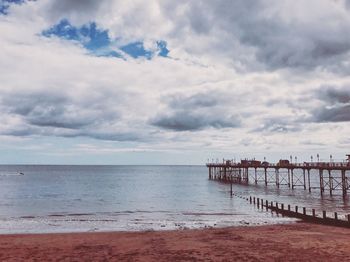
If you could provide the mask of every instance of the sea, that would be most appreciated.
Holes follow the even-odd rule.
[[[0,234],[35,233],[112,231],[140,231],[190,229],[235,226],[251,226],[282,223],[296,223],[296,219],[284,217],[273,212],[258,208],[238,196],[262,198],[266,200],[305,207],[309,209],[313,208],[317,211],[339,212],[339,216],[350,213],[349,201],[338,192],[333,195],[325,194],[321,197],[318,190],[309,191],[299,188],[293,190],[285,186],[278,188],[274,185],[265,186],[264,183],[247,185],[233,185],[234,197],[230,193],[230,185],[208,180],[208,169],[204,166],[124,166],[34,165],[0,165]]]

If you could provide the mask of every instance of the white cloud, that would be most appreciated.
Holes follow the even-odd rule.
[[[343,2],[322,0],[317,2],[291,1],[276,2],[268,1],[198,1],[194,2],[182,1],[74,1],[32,1],[10,7],[8,16],[0,16],[0,42],[2,49],[0,56],[0,113],[2,117],[0,132],[3,136],[52,139],[67,137],[84,145],[77,148],[64,146],[74,152],[82,151],[111,153],[123,151],[125,143],[133,143],[125,147],[125,151],[160,152],[203,151],[203,147],[209,152],[275,152],[287,149],[297,151],[323,149],[326,142],[332,150],[341,150],[341,141],[347,138],[349,127],[343,123],[311,123],[314,112],[324,107],[324,101],[316,94],[326,86],[341,86],[346,89],[350,78],[346,76],[350,42],[348,29],[349,15]],[[90,54],[78,43],[53,37],[47,38],[39,34],[65,17],[76,26],[95,21],[100,28],[108,30],[111,37],[120,37],[122,42],[142,41],[148,49],[155,48],[155,40],[167,40],[171,58],[155,57],[151,60],[130,58],[126,60],[109,57],[95,57]],[[107,147],[95,145],[104,141],[115,141]],[[336,128],[338,139],[330,138],[334,132],[329,127]],[[50,146],[49,150],[52,154],[56,150]]]

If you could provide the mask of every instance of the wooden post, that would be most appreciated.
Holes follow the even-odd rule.
[[[322,196],[323,194],[324,189],[323,178],[323,169],[320,169],[319,172],[320,188],[320,192]]]
[[[334,212],[334,219],[337,220],[338,220],[338,216],[337,212]]]
[[[292,210],[291,209],[291,207],[288,203],[288,211]]]
[[[308,175],[308,182],[309,192],[311,192],[311,188],[310,175],[310,169],[307,169]]]
[[[249,169],[247,166],[246,171],[246,176],[245,183],[247,183],[248,185],[249,181]]]
[[[316,209],[312,209],[312,216],[315,217],[316,217],[315,210]]]
[[[269,206],[268,205],[268,200],[267,201],[266,199],[265,204],[267,210]]]
[[[306,216],[306,209],[307,208],[303,207],[303,215]]]
[[[349,224],[350,222],[350,214],[348,214],[347,217]]]
[[[264,174],[265,184],[267,187],[267,169],[265,166],[264,170]]]
[[[291,171],[291,177],[292,187],[292,191],[294,188],[294,173],[292,168]]]
[[[321,212],[323,213],[323,219],[324,219],[328,218],[326,216],[326,211]]]
[[[279,184],[280,186],[279,181],[279,169],[277,168],[275,168],[275,174],[276,184],[279,189]]]
[[[281,210],[284,210],[284,204],[282,202],[281,206]]]
[[[251,205],[252,202],[252,197],[250,195],[249,199]]]
[[[298,206],[295,206],[295,213],[298,213]]]
[[[260,203],[260,199],[258,197],[257,199],[257,207],[259,208]]]
[[[231,197],[233,194],[233,185],[231,184],[233,184],[231,179],[230,188]]]
[[[343,197],[345,197],[347,193],[347,187],[346,174],[346,170],[341,170],[342,182],[342,191]]]
[[[290,178],[290,170],[288,167],[288,187],[290,188],[291,187]]]
[[[306,190],[306,182],[305,169],[303,169],[303,178],[304,190]]]
[[[255,166],[254,170],[255,178],[255,183],[256,185],[258,181],[257,180],[257,169]]]
[[[333,182],[331,174],[331,169],[328,170],[329,184],[328,182],[329,186],[330,194],[332,197],[333,186]]]

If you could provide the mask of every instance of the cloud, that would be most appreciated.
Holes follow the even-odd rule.
[[[85,20],[86,18],[89,22],[89,17],[94,17],[105,3],[109,1],[80,0],[55,0],[50,2],[46,7],[47,8],[47,12],[52,18],[56,20],[60,20],[64,16],[72,17],[76,21],[81,21],[81,16]]]
[[[204,128],[212,127],[217,128],[232,128],[240,126],[240,122],[237,118],[231,117],[223,117],[216,115],[209,115],[205,114],[205,115],[194,114],[190,112],[186,111],[178,111],[174,113],[169,115],[161,115],[155,118],[151,123],[159,127],[176,131],[193,131],[200,130]]]
[[[324,87],[324,86],[317,90],[317,95],[319,99],[323,102],[322,106],[315,108],[312,112],[313,118],[315,122],[346,122],[350,121],[350,91],[348,87],[337,88],[333,87]]]
[[[227,101],[224,95],[219,92],[211,94],[209,91],[205,93],[198,93],[190,96],[186,96],[179,94],[171,96],[166,98],[169,113],[160,114],[150,121],[151,124],[159,127],[176,131],[195,131],[211,127],[219,129],[222,128],[232,128],[239,127],[241,124],[239,117],[235,115],[222,112],[222,107]]]
[[[50,136],[75,137],[82,136],[89,137],[101,140],[113,140],[118,141],[137,140],[139,136],[134,132],[128,132],[123,130],[118,124],[120,120],[120,115],[119,111],[108,103],[108,99],[102,97],[91,100],[88,98],[78,100],[66,94],[50,92],[35,92],[24,94],[14,94],[13,92],[9,94],[2,94],[2,98],[0,104],[1,111],[13,119],[17,119],[15,128],[7,128],[1,132],[6,135],[21,136],[39,135]],[[113,102],[119,101],[115,96]],[[87,102],[89,105],[88,109],[86,106]]]
[[[346,122],[350,121],[350,105],[341,105],[331,108],[322,108],[319,110],[315,110],[314,113],[315,121],[318,122]]]
[[[25,2],[21,5],[11,4],[0,18],[0,41],[2,49],[0,56],[0,116],[0,139],[26,140],[29,146],[44,140],[55,145],[65,141],[64,149],[70,148],[75,142],[99,145],[107,144],[112,148],[146,148],[163,152],[191,150],[200,154],[232,153],[232,147],[238,152],[298,150],[318,147],[301,141],[310,136],[314,142],[323,142],[334,148],[339,146],[338,141],[329,139],[336,129],[340,141],[348,136],[349,94],[348,88],[349,50],[349,14],[344,1],[315,0],[307,1],[273,1],[267,0],[249,1],[201,1],[137,0],[128,2],[116,0],[88,1],[43,0]]]
[[[279,116],[281,117],[276,117],[264,119],[262,125],[258,127],[253,129],[252,132],[253,132],[262,133],[260,132],[269,133],[279,133],[296,132],[301,131],[302,128],[300,126],[295,119],[288,116]]]
[[[285,1],[277,3],[269,1],[219,1],[202,1],[198,4],[189,5],[187,16],[193,22],[189,24],[198,36],[204,32],[210,35],[217,33],[216,37],[222,36],[221,41],[236,43],[254,48],[255,58],[269,69],[294,68],[313,69],[317,67],[330,68],[334,63],[339,64],[349,58],[348,53],[350,49],[350,40],[349,17],[341,4],[330,1],[311,1],[307,3],[300,1]],[[237,58],[237,54],[232,50],[232,45],[223,46],[219,51],[229,55],[232,59]],[[306,9],[317,7],[317,12],[305,12]],[[196,10],[205,10],[207,15],[204,15]]]

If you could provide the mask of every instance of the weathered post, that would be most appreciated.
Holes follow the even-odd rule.
[[[255,166],[254,171],[255,179],[255,183],[256,185],[258,181],[257,178],[257,169]]]
[[[279,181],[279,169],[277,168],[275,168],[275,173],[276,185],[279,189],[280,184]]]
[[[347,193],[347,188],[346,173],[345,175],[346,170],[341,170],[342,182],[342,191],[343,197],[345,197]]]
[[[329,184],[328,182],[329,186],[330,194],[332,197],[333,185],[333,179],[331,175],[331,169],[328,170]]]
[[[319,172],[320,188],[320,192],[322,196],[324,191],[323,174],[323,169],[320,169]]]

